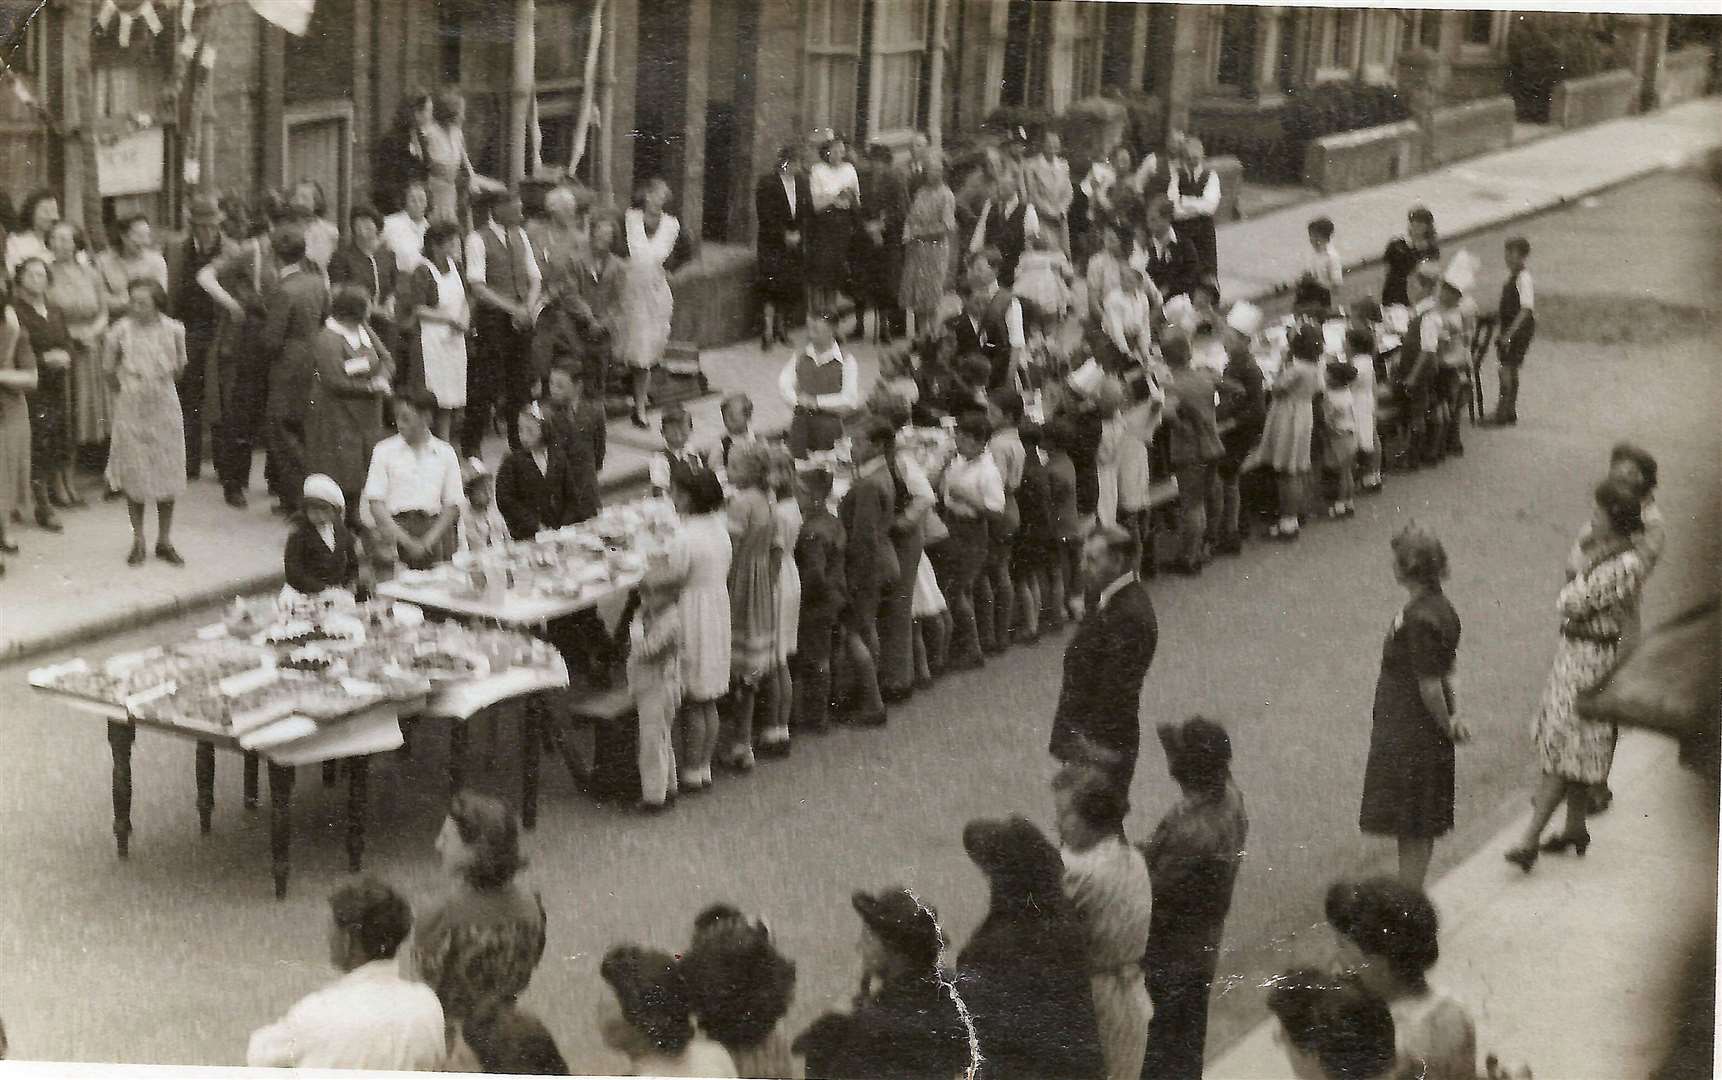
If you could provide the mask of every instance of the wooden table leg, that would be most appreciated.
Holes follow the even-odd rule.
[[[129,840],[132,830],[131,814],[132,788],[131,754],[136,734],[134,725],[121,721],[109,721],[108,736],[112,758],[112,779],[113,829],[119,859],[126,859],[129,855]]]
[[[271,866],[276,898],[280,900],[285,899],[290,868],[291,828],[291,803],[295,777],[295,768],[271,762],[268,767],[270,797],[271,801],[270,832]]]
[[[542,723],[537,695],[533,695],[524,702],[520,711],[520,737],[522,820],[523,830],[535,830],[537,818],[540,759],[542,753],[541,740]]]
[[[333,787],[337,783],[339,776],[339,761],[329,761],[322,764],[322,780],[324,788]]]
[[[450,728],[448,758],[448,772],[449,788],[451,795],[462,790],[464,783],[464,776],[469,739],[468,725],[470,721],[457,718],[450,721]]]
[[[248,751],[243,754],[243,794],[244,808],[248,811],[255,811],[258,805],[259,783],[259,759],[256,752]]]
[[[357,873],[362,869],[365,842],[365,822],[368,778],[368,758],[357,757],[347,760],[348,782],[347,831],[348,872]]]
[[[200,833],[207,835],[211,830],[211,821],[214,804],[215,750],[213,743],[199,740],[196,745],[195,767],[196,787],[196,803],[199,819]]]

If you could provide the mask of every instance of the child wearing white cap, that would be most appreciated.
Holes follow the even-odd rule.
[[[312,595],[334,588],[352,589],[358,581],[358,562],[354,540],[344,521],[345,499],[337,482],[325,474],[311,474],[303,482],[301,507],[288,537],[284,552],[284,571],[287,585],[300,593]]]

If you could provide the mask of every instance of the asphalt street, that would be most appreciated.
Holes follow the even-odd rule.
[[[1566,552],[1616,439],[1635,438],[1660,457],[1669,547],[1644,605],[1651,624],[1717,587],[1720,436],[1713,412],[1722,395],[1722,189],[1695,171],[1653,177],[1462,244],[1484,259],[1479,294],[1488,308],[1499,288],[1501,238],[1520,231],[1532,240],[1539,318],[1516,429],[1466,431],[1467,455],[1432,472],[1396,477],[1348,523],[1314,525],[1296,546],[1253,545],[1194,580],[1160,578],[1151,586],[1161,625],[1160,649],[1143,695],[1144,724],[1201,712],[1228,725],[1253,825],[1214,1001],[1210,1053],[1260,1019],[1262,976],[1325,949],[1320,895],[1334,876],[1390,868],[1391,847],[1358,834],[1356,815],[1381,638],[1402,598],[1389,569],[1388,538],[1411,517],[1442,535],[1454,565],[1448,591],[1463,620],[1459,696],[1476,738],[1459,756],[1459,830],[1436,848],[1437,876],[1521,810],[1535,775],[1527,727],[1556,645],[1553,605]],[[953,954],[985,911],[984,881],[961,852],[960,829],[970,818],[1019,812],[1051,827],[1045,736],[1059,684],[1062,637],[947,680],[894,713],[888,728],[800,741],[792,757],[654,820],[594,807],[551,768],[526,880],[544,893],[551,946],[524,1002],[546,1020],[576,1070],[604,1073],[622,1065],[603,1050],[590,1017],[603,989],[596,966],[608,946],[630,940],[679,949],[700,906],[721,899],[766,915],[800,973],[791,1027],[846,1001],[856,985],[854,889],[905,883],[938,909]],[[131,860],[116,861],[110,831],[109,760],[101,723],[31,695],[17,666],[0,671],[0,1011],[17,1058],[228,1065],[242,1060],[247,1033],[331,976],[324,958],[325,893],[343,875],[343,795],[300,770],[293,892],[278,904],[269,889],[265,815],[241,810],[237,759],[220,759],[214,833],[198,837],[191,745],[140,736]],[[431,849],[446,791],[435,731],[413,758],[374,766],[368,869],[427,901],[441,888]],[[1156,740],[1147,736],[1135,786],[1130,834],[1141,839],[1175,798]],[[102,655],[183,634],[209,617],[182,619],[63,654]],[[507,727],[502,758],[476,785],[514,795]]]

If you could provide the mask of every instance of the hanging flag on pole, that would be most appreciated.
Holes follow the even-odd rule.
[[[577,118],[567,175],[572,179],[576,176],[585,151],[591,125],[598,111],[595,100],[597,67],[602,34],[604,0],[595,0],[588,34],[587,51],[584,68],[580,112]]]
[[[308,31],[316,0],[248,0],[249,5],[258,16],[295,36],[304,37]]]
[[[544,169],[543,153],[543,135],[536,92],[530,97],[529,110],[528,151],[527,176],[536,178]]]

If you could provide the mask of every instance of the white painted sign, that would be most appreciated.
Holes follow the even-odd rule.
[[[127,134],[112,142],[98,143],[96,149],[98,186],[101,197],[109,197],[152,193],[162,190],[164,183],[164,133],[161,127],[151,127]]]

